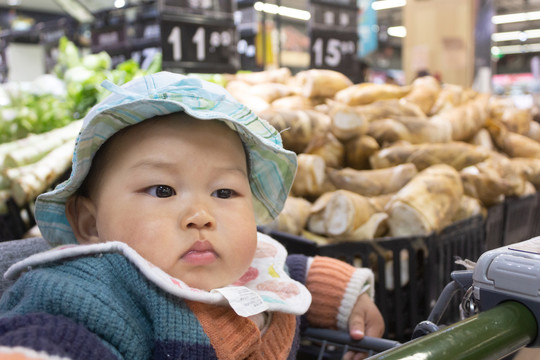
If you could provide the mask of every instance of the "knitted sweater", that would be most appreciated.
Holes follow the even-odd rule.
[[[164,291],[145,278],[123,255],[111,253],[100,256],[82,257],[38,268],[24,274],[0,301],[0,353],[17,351],[18,347],[44,352],[43,356],[66,356],[72,359],[224,359],[294,359],[298,348],[299,320],[293,315],[277,312],[272,314],[271,321],[263,335],[252,320],[237,315],[230,307],[206,304],[179,298]],[[343,318],[347,318],[363,284],[354,283],[361,280],[357,269],[334,259],[319,257],[312,259],[299,255],[288,256],[287,263],[291,277],[307,285],[313,297],[312,305],[307,314],[307,321],[313,326],[336,328],[343,327]]]

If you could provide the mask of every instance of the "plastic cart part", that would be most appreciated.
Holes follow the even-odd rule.
[[[537,319],[540,320],[540,237],[536,237],[529,240],[485,252],[478,260],[473,273],[473,295],[479,305],[480,311],[488,310],[507,300],[517,301],[529,308]],[[537,338],[530,346],[540,347],[540,338]]]
[[[487,311],[483,312],[461,321],[446,328],[370,357],[367,360],[389,360],[406,359],[439,360],[443,359],[464,360],[499,359],[531,343],[537,334],[537,323],[534,315],[526,306],[514,301],[507,301]]]

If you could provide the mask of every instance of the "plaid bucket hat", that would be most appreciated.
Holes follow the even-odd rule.
[[[44,238],[52,245],[77,243],[65,214],[65,204],[68,198],[76,192],[89,172],[92,160],[101,145],[114,134],[124,128],[154,117],[183,111],[194,118],[202,120],[221,120],[238,133],[246,147],[250,162],[250,182],[257,224],[263,224],[275,218],[283,208],[295,175],[297,164],[295,153],[283,148],[281,138],[278,132],[264,120],[259,118],[249,109],[237,101],[221,86],[198,79],[168,72],[161,72],[135,79],[120,87],[106,80],[102,85],[113,93],[92,108],[84,119],[81,131],[75,146],[70,177],[51,191],[40,195],[36,200],[35,213],[36,222]]]

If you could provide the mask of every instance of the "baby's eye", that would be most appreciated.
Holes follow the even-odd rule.
[[[212,193],[212,197],[213,196],[223,199],[227,199],[233,197],[236,193],[234,190],[230,189],[218,189]]]
[[[165,198],[170,197],[176,195],[176,194],[175,190],[171,187],[167,185],[155,185],[146,189],[146,193],[147,193],[152,196],[160,198]]]

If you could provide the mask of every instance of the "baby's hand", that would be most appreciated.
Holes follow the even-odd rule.
[[[383,335],[385,326],[383,318],[379,310],[367,293],[363,293],[358,299],[352,310],[349,320],[349,332],[352,339],[357,340],[361,340],[364,336],[379,337]],[[344,357],[344,360],[360,360],[365,358],[367,354],[361,353],[348,352]]]

